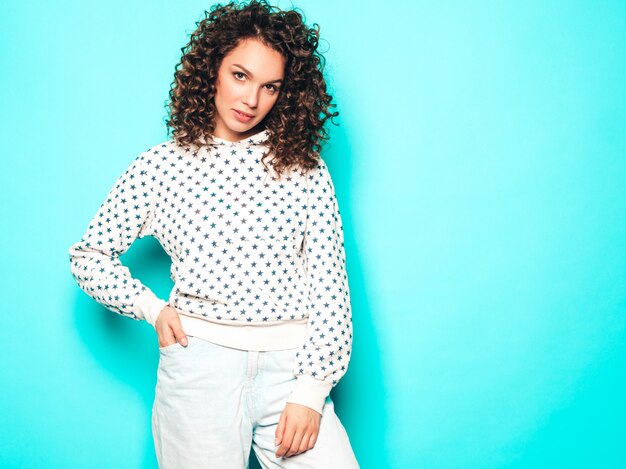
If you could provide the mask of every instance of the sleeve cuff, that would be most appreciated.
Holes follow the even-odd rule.
[[[136,312],[146,320],[153,328],[159,314],[168,303],[164,300],[158,297],[148,288],[147,288],[137,296],[134,304]]]
[[[297,375],[295,386],[286,402],[294,403],[304,405],[311,408],[321,414],[323,413],[323,409],[326,399],[332,388],[332,384],[327,382],[316,379],[309,375]]]

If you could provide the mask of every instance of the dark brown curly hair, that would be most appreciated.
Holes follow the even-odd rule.
[[[204,19],[196,23],[197,29],[192,33],[189,43],[182,49],[183,55],[177,66],[169,94],[167,127],[172,129],[175,142],[181,146],[202,145],[200,138],[209,139],[215,127],[216,108],[214,102],[216,77],[223,58],[244,39],[254,38],[283,55],[286,59],[284,83],[276,102],[262,122],[262,126],[268,131],[269,154],[273,154],[272,167],[279,175],[285,168],[296,167],[306,171],[316,166],[323,141],[328,139],[328,133],[324,126],[328,119],[336,125],[332,118],[338,116],[338,112],[329,112],[329,107],[336,107],[327,91],[327,86],[323,74],[325,59],[317,50],[319,38],[319,25],[314,23],[312,28],[307,27],[301,13],[295,9],[285,11],[270,5],[264,0],[253,0],[247,3],[214,4],[209,11],[204,11]]]

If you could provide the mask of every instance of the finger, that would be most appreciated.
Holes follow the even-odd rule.
[[[297,454],[303,453],[309,449],[309,441],[312,434],[307,432],[303,435],[300,446],[299,446]]]
[[[288,453],[287,451],[286,457],[290,457],[298,453],[299,448],[303,437],[304,429],[297,428],[294,434],[294,437],[291,444]]]
[[[307,433],[303,439],[302,437],[302,443],[300,446],[300,452],[303,453],[313,448],[313,444],[312,446],[311,441],[312,439],[315,434],[314,430],[313,432]]]
[[[276,454],[278,458],[285,455],[290,448],[292,443],[295,431],[295,425],[286,420],[285,425],[285,429],[283,433],[283,436],[281,444]]]
[[[281,413],[275,434],[275,447],[279,446],[281,444],[283,436],[286,419],[285,416],[285,411],[281,412]]]
[[[314,447],[318,436],[319,431],[316,431],[312,433],[309,441],[308,448],[311,449]]]
[[[175,338],[175,340],[181,344],[183,346],[187,346],[188,344],[188,340],[187,336],[179,322],[178,326],[173,326],[173,331]]]
[[[183,346],[188,346],[188,340],[186,334],[183,329],[180,319],[179,313],[175,310],[173,310],[177,313],[172,315],[169,319],[168,324],[172,331],[174,337],[174,341],[179,343]]]
[[[170,326],[167,324],[161,329],[161,331],[159,335],[159,345],[162,347],[169,345],[176,341],[173,331]]]

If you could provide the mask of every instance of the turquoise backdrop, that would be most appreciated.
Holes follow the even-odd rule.
[[[320,24],[328,83],[341,115],[323,154],[331,169],[344,222],[355,335],[350,370],[332,394],[362,468],[626,468],[626,66],[626,5],[623,1],[389,2],[311,0],[295,2],[310,23]],[[0,20],[0,58],[2,65],[2,258],[3,338],[1,358],[0,468],[156,468],[149,421],[158,361],[156,334],[148,324],[121,317],[98,305],[80,290],[70,274],[67,248],[77,241],[118,176],[140,152],[166,138],[164,104],[182,48],[211,1],[104,1],[5,2]],[[143,238],[122,259],[138,277],[165,299],[171,288],[168,259],[154,238]]]

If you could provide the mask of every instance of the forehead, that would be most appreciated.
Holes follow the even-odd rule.
[[[253,74],[255,78],[264,79],[274,79],[283,77],[285,63],[285,59],[282,54],[269,47],[255,39],[247,39],[242,41],[223,58],[223,65],[230,66],[234,64],[240,64]]]

